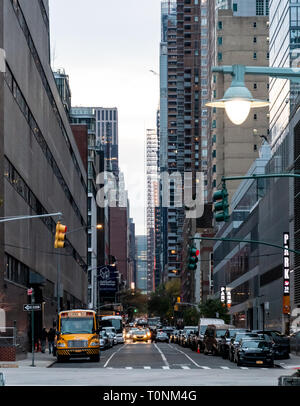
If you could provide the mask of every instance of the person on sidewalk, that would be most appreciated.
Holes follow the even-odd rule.
[[[48,334],[45,328],[43,328],[41,334],[41,352],[44,353],[45,353],[46,346],[46,342]]]
[[[54,344],[55,336],[56,333],[54,329],[52,328],[50,328],[48,332],[48,342],[49,350],[49,354],[53,353]]]

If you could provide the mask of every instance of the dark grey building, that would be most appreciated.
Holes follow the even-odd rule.
[[[57,276],[57,260],[60,256],[60,273],[61,309],[85,307],[87,302],[87,271],[86,267],[87,253],[87,176],[63,105],[50,66],[49,7],[47,0],[9,0],[0,2],[0,47],[6,51],[6,73],[0,75],[0,159],[3,176],[0,182],[1,209],[0,217],[19,215],[36,215],[59,212],[63,213],[62,223],[68,226],[68,231],[79,230],[67,235],[66,245],[64,249],[54,249],[54,237],[57,218],[48,218],[10,222],[2,224],[0,231],[0,286],[1,306],[5,311],[6,325],[11,327],[16,320],[19,338],[25,349],[30,327],[30,319],[28,313],[23,311],[23,305],[31,300],[27,295],[27,287],[34,287],[36,303],[42,303],[42,312],[36,312],[35,323],[36,334],[44,327],[51,328],[56,318],[57,304],[56,290]]]
[[[284,279],[284,250],[263,244],[242,242],[220,242],[214,246],[214,291],[215,297],[220,297],[221,288],[224,287],[231,300],[230,312],[233,324],[240,327],[246,327],[252,329],[270,328],[284,332],[289,330],[289,315],[283,313]],[[243,181],[232,199],[231,210],[232,208],[231,221],[222,227],[217,234],[217,237],[221,237],[265,242],[283,247],[283,233],[289,233],[290,229],[289,202],[289,180],[285,178],[281,179],[276,179],[255,181],[251,180]],[[267,149],[266,154],[256,160],[247,174],[272,173],[286,172],[283,151],[279,151],[269,159]],[[278,164],[279,156],[281,164],[279,168]]]

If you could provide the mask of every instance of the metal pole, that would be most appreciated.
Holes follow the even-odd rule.
[[[34,289],[32,289],[31,301],[32,309],[31,313],[32,329],[32,362],[31,366],[34,367],[35,367],[34,362],[34,313],[33,306],[35,302],[34,291]]]
[[[50,214],[41,215],[27,216],[18,216],[3,218],[0,219],[0,223],[5,222],[11,221],[24,220],[29,219],[40,218],[56,216],[60,216],[63,214],[61,213],[54,213]]]
[[[57,314],[59,314],[60,310],[60,265],[61,267],[60,260],[60,255],[61,254],[57,253]]]

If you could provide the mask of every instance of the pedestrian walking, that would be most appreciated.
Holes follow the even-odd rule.
[[[45,328],[43,328],[41,334],[41,352],[44,353],[45,353],[46,346],[46,342],[48,334]]]
[[[54,329],[52,328],[50,328],[48,332],[48,342],[49,350],[49,354],[53,353],[54,345],[55,335],[56,333]]]

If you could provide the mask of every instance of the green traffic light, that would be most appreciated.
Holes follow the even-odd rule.
[[[224,183],[223,186],[222,190],[219,190],[214,193],[213,197],[213,201],[216,202],[214,205],[215,218],[216,222],[227,222],[230,217],[229,214],[228,207],[229,209],[228,198],[228,192]]]

